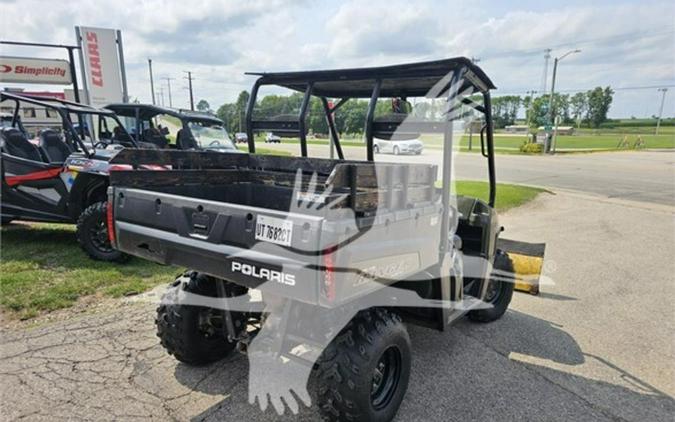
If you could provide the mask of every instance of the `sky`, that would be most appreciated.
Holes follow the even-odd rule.
[[[221,103],[234,101],[241,90],[250,89],[254,79],[243,72],[319,69],[381,65],[464,56],[476,58],[498,88],[494,95],[522,94],[543,89],[544,49],[551,48],[553,57],[558,57],[575,48],[583,51],[567,57],[559,64],[556,91],[569,93],[610,84],[616,92],[609,117],[647,117],[657,114],[662,96],[657,87],[669,87],[663,115],[675,117],[675,3],[668,1],[536,1],[528,0],[506,1],[349,0],[340,2],[297,0],[198,1],[118,0],[114,2],[75,1],[0,0],[0,40],[74,44],[74,25],[114,28],[122,31],[130,98],[151,102],[147,59],[152,58],[157,92],[161,87],[168,106],[167,83],[162,77],[172,77],[172,98],[174,107],[187,107],[189,103],[185,70],[193,72],[195,98],[207,100],[215,110]],[[60,51],[2,46],[0,52],[4,55],[66,58]],[[551,59],[548,74],[549,90],[552,64]]]

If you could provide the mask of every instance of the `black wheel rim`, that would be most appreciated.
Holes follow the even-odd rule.
[[[198,331],[202,338],[209,340],[218,338],[222,333],[222,315],[220,312],[210,308],[200,308],[198,319]]]
[[[371,394],[371,402],[374,409],[379,410],[384,408],[389,404],[397,389],[401,372],[401,353],[397,346],[390,346],[381,356],[376,365],[373,371]]]
[[[108,235],[107,227],[105,221],[100,220],[91,225],[89,232],[89,236],[93,246],[98,250],[104,253],[110,253],[114,251],[110,243]]]
[[[498,301],[501,295],[502,287],[502,281],[496,280],[490,280],[488,284],[486,293],[484,301],[490,303],[494,303]]]

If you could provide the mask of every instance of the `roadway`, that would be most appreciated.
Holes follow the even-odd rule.
[[[503,154],[496,154],[497,182],[522,184],[557,189],[573,190],[611,198],[616,198],[675,206],[675,151],[641,151],[639,152],[617,152],[569,153],[552,156]],[[487,162],[479,153],[456,153],[454,162],[457,179],[487,180]],[[376,156],[376,161],[423,163],[438,165],[442,170],[442,157],[440,149],[428,149],[418,156],[382,154]],[[346,158],[353,159],[365,159],[365,149],[357,147],[344,147]],[[309,155],[315,157],[328,157],[328,150],[327,146],[309,145]],[[299,144],[264,145],[267,148],[285,150],[295,154],[299,153]]]

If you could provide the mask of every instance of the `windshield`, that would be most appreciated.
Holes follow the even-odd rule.
[[[190,121],[188,125],[195,139],[201,148],[237,150],[235,146],[232,142],[226,130],[222,125],[215,123],[203,121]]]

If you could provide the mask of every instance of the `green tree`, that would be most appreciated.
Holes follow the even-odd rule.
[[[592,126],[596,128],[600,126],[601,123],[607,121],[607,115],[613,99],[614,91],[608,86],[603,89],[602,87],[597,87],[587,92],[587,101],[588,105],[587,110],[587,117]]]
[[[537,128],[537,127],[546,125],[548,120],[548,108],[549,96],[545,95],[533,99],[530,106],[526,111],[527,120],[532,128]]]
[[[573,95],[569,100],[571,116],[573,117],[576,122],[577,128],[579,128],[582,120],[587,110],[588,106],[588,101],[586,93],[580,92]]]
[[[219,107],[216,113],[217,117],[225,122],[226,130],[230,133],[234,133],[238,131],[238,125],[236,109],[236,105],[232,103],[227,103]]]
[[[313,133],[326,134],[329,132],[324,110],[323,105],[320,99],[312,96],[310,103],[307,115],[307,126],[309,130]]]
[[[534,128],[547,125],[552,122],[549,122],[549,101],[550,95],[547,94],[533,99],[530,108],[526,111],[527,121],[529,122],[530,126]],[[559,116],[564,121],[569,119],[569,95],[554,94],[553,99],[553,115]]]
[[[368,101],[363,100],[351,99],[346,102],[336,113],[335,118],[338,132],[352,134],[362,134],[364,129],[366,115],[367,113]]]
[[[521,96],[514,96],[509,96],[495,97],[492,101],[492,112],[494,124],[496,128],[502,128],[508,125],[512,125],[515,121],[519,109],[522,102]]]
[[[204,99],[201,99],[197,104],[197,110],[202,112],[206,112],[210,111],[210,106],[208,102]]]
[[[246,111],[250,95],[248,91],[244,90],[239,93],[238,97],[234,106],[234,120],[232,123],[232,128],[236,127],[236,132],[243,132],[245,129],[245,119]]]

